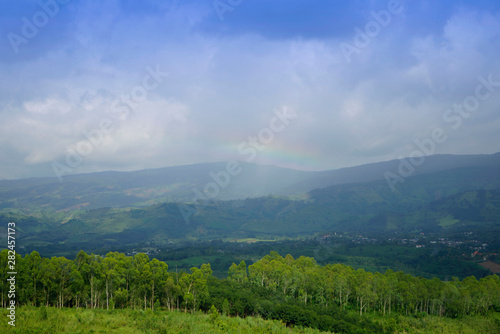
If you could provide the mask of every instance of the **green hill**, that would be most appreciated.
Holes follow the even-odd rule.
[[[105,208],[59,212],[40,210],[35,213],[18,209],[4,209],[0,214],[0,233],[5,233],[6,221],[18,221],[18,233],[23,239],[23,246],[30,250],[39,247],[54,247],[60,250],[69,249],[95,249],[101,247],[132,247],[138,244],[149,243],[158,246],[177,240],[196,238],[206,240],[226,238],[238,238],[280,236],[296,237],[328,231],[339,232],[436,232],[468,229],[498,231],[500,219],[500,176],[498,169],[489,167],[464,167],[410,177],[393,192],[384,180],[362,183],[344,184],[311,191],[299,200],[293,200],[287,197],[271,196],[229,201],[211,201],[194,204],[174,203],[164,203],[141,207],[121,208]]]
[[[203,194],[201,199],[230,200],[252,198],[270,195],[301,197],[312,190],[336,185],[380,181],[387,186],[384,175],[388,172],[397,174],[401,160],[393,160],[384,162],[320,172],[309,172],[271,166],[264,166],[241,162],[234,163],[222,162],[170,167],[129,172],[104,172],[72,175],[64,177],[61,181],[56,178],[37,178],[0,181],[0,209],[10,209],[14,208],[33,211],[45,210],[62,211],[86,210],[107,207],[119,208],[132,207],[139,207],[166,202],[193,202],[197,193]],[[412,176],[431,174],[441,171],[445,172],[456,168],[471,169],[479,168],[500,170],[500,153],[491,155],[472,155],[468,156],[438,155],[426,157],[425,163],[415,168]]]

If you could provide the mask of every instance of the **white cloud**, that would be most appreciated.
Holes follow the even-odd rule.
[[[72,106],[68,103],[64,101],[58,100],[54,98],[48,98],[43,101],[29,101],[24,103],[24,107],[28,112],[32,113],[45,115],[50,114],[57,114],[59,115],[68,113],[71,110]]]

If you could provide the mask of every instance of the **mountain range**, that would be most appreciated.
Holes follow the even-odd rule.
[[[0,209],[13,208],[59,210],[65,211],[79,209],[94,209],[104,207],[116,207],[143,206],[166,202],[192,202],[197,193],[203,193],[207,199],[224,200],[244,199],[270,195],[289,196],[305,194],[312,190],[342,184],[371,182],[385,179],[385,172],[397,174],[401,159],[353,167],[317,172],[309,172],[277,167],[238,162],[240,170],[238,175],[231,175],[226,172],[227,162],[208,163],[126,172],[101,172],[66,176],[62,182],[55,177],[22,179],[18,180],[0,180]],[[438,155],[426,157],[423,165],[417,166],[411,176],[415,176],[462,168],[484,168],[494,170],[500,166],[500,153],[490,155]],[[222,173],[230,176],[228,182],[221,177],[215,180]],[[213,184],[219,188],[219,192],[214,197]]]
[[[239,173],[235,173],[235,163],[221,162],[127,172],[103,172],[66,176],[62,183],[56,178],[38,178],[0,181],[0,220],[3,234],[7,221],[16,221],[24,247],[90,248],[100,245],[132,245],[142,243],[159,245],[186,238],[206,239],[309,235],[324,231],[355,232],[419,231],[434,232],[444,229],[480,226],[496,230],[500,223],[500,153],[489,155],[438,155],[425,157],[425,161],[392,188],[385,177],[389,174],[397,175],[404,160],[396,160],[321,172],[310,172],[238,162]]]

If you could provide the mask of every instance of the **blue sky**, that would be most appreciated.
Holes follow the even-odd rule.
[[[233,159],[310,170],[325,170],[409,156],[423,150],[416,143],[432,139],[433,130],[442,129],[446,139],[435,143],[432,153],[471,154],[500,152],[500,78],[500,3],[496,1],[400,1],[321,1],[317,0],[123,1],[0,1],[0,179],[55,175],[54,165],[66,174],[107,170],[129,170]],[[277,130],[270,127],[277,113],[294,114]],[[475,98],[477,87],[485,80],[493,84],[479,89],[484,99]],[[471,111],[453,111],[454,106],[469,102]],[[160,73],[155,82],[152,72]]]

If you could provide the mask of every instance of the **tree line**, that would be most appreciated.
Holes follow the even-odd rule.
[[[247,267],[244,261],[230,266],[227,279],[220,280],[212,276],[211,264],[204,264],[189,271],[170,271],[167,264],[143,253],[130,256],[113,251],[103,256],[79,252],[73,261],[62,257],[43,258],[37,251],[23,256],[16,254],[17,305],[87,308],[177,309],[194,312],[198,310],[208,311],[212,305],[226,314],[242,316],[256,314],[272,318],[284,317],[282,310],[268,303],[266,299],[281,300],[280,308],[295,305],[302,309],[327,310],[357,312],[360,316],[367,312],[377,312],[383,315],[394,313],[406,315],[423,313],[433,315],[454,317],[468,315],[486,314],[492,310],[500,311],[500,278],[496,275],[491,275],[478,280],[473,276],[460,280],[456,278],[446,282],[438,279],[427,279],[389,270],[384,273],[374,273],[340,264],[318,265],[313,258],[301,256],[295,260],[291,255],[282,256],[274,251]],[[0,273],[1,305],[6,308],[8,300],[8,253],[6,249],[0,253]]]
[[[384,274],[376,272],[374,273],[341,264],[318,265],[314,258],[302,256],[296,259],[289,255],[282,257],[274,251],[249,267],[246,277],[243,263],[237,266],[233,264],[229,270],[229,279],[244,282],[273,290],[281,290],[282,294],[298,301],[305,305],[309,303],[326,307],[333,302],[343,309],[356,309],[360,315],[366,312],[375,311],[385,315],[394,311],[405,314],[426,313],[432,315],[456,317],[456,316],[485,314],[492,309],[500,310],[500,280],[498,275],[490,275],[478,280],[473,276],[460,280],[456,278],[445,282],[436,278],[430,279],[412,276],[399,271],[387,270]]]

